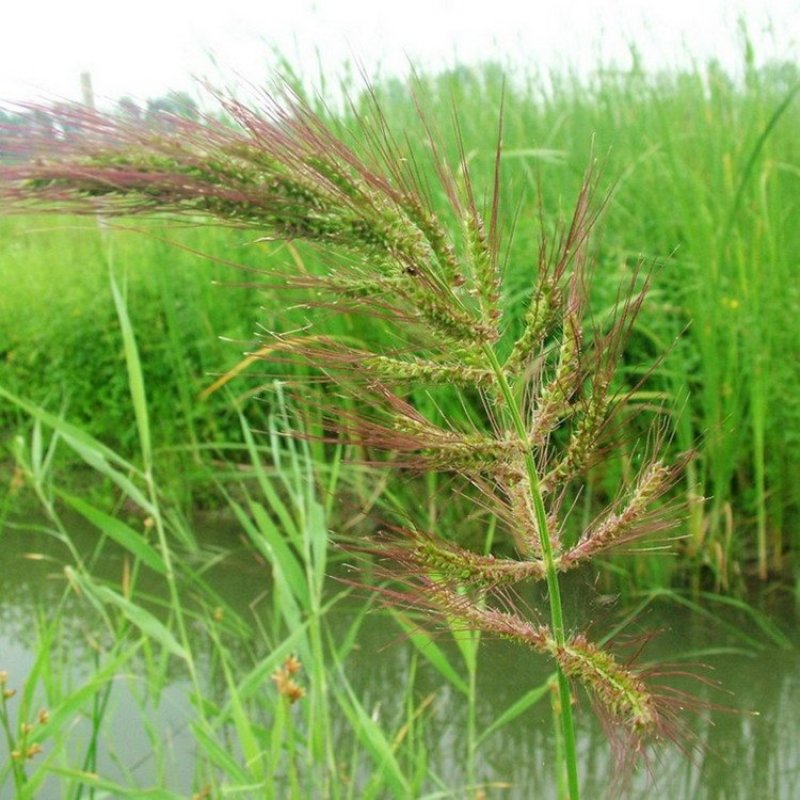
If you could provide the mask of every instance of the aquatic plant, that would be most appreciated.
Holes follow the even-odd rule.
[[[34,159],[0,167],[0,199],[16,208],[110,215],[157,213],[212,220],[259,232],[262,239],[305,242],[322,249],[328,258],[326,272],[275,275],[285,290],[302,294],[310,319],[309,328],[295,333],[268,332],[264,357],[299,360],[310,368],[310,378],[336,387],[326,395],[327,438],[356,445],[385,468],[450,474],[477,509],[507,533],[514,555],[486,554],[467,547],[456,532],[417,528],[410,509],[405,519],[356,549],[375,555],[390,582],[378,589],[387,602],[432,611],[451,626],[513,640],[554,661],[557,676],[562,763],[556,768],[571,800],[580,796],[572,686],[583,686],[612,731],[611,740],[622,762],[644,753],[650,740],[679,735],[674,706],[686,700],[650,686],[644,672],[567,624],[562,605],[562,575],[613,549],[673,526],[676,508],[662,501],[679,475],[688,455],[669,465],[659,458],[660,434],[638,445],[641,465],[608,508],[577,533],[567,524],[571,505],[589,469],[607,460],[620,433],[626,391],[614,383],[615,370],[647,290],[647,277],[635,270],[605,325],[588,315],[588,287],[591,274],[589,236],[598,215],[590,169],[570,222],[556,233],[542,231],[539,253],[531,256],[529,301],[521,334],[510,338],[504,314],[503,252],[507,237],[500,201],[502,131],[496,149],[493,188],[484,202],[470,180],[466,153],[449,165],[430,126],[426,142],[439,182],[435,187],[423,182],[419,162],[393,138],[376,102],[361,123],[364,147],[360,153],[289,91],[266,99],[259,112],[223,98],[227,123],[175,121],[171,128],[152,132],[120,120],[73,110],[68,124],[25,146]],[[356,343],[319,332],[328,311],[372,316],[382,335]],[[454,393],[464,412],[458,421],[416,401],[421,391]],[[546,619],[518,598],[521,585],[537,581],[545,584]],[[446,209],[435,210],[436,192],[446,197]],[[337,400],[344,395],[352,399],[344,411]]]

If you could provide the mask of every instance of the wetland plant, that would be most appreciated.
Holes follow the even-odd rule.
[[[637,271],[622,288],[615,309],[599,324],[589,316],[590,234],[598,213],[589,175],[568,224],[541,236],[540,249],[530,257],[527,311],[515,324],[506,318],[503,259],[508,233],[500,205],[502,137],[496,147],[493,186],[485,199],[474,189],[463,149],[449,165],[434,129],[422,119],[430,171],[393,137],[375,101],[368,116],[357,114],[359,140],[350,144],[289,91],[267,97],[260,112],[224,99],[226,123],[176,121],[151,132],[116,119],[74,110],[66,125],[49,127],[40,141],[25,141],[28,159],[0,167],[0,198],[14,208],[104,215],[159,214],[226,224],[257,232],[261,241],[305,242],[322,252],[325,269],[270,276],[289,293],[300,293],[310,324],[299,332],[269,332],[261,356],[301,362],[309,378],[333,387],[314,396],[323,398],[324,438],[351,444],[385,469],[444,474],[481,520],[507,534],[508,551],[496,554],[468,546],[457,530],[426,530],[410,509],[403,519],[356,549],[376,556],[386,601],[431,612],[452,627],[509,639],[553,661],[557,677],[556,710],[562,760],[555,768],[564,796],[578,800],[579,787],[573,692],[581,686],[604,721],[617,759],[631,765],[656,739],[683,737],[676,709],[692,700],[653,683],[654,673],[635,666],[565,619],[562,599],[564,574],[647,535],[668,530],[676,521],[675,508],[664,499],[685,464],[661,461],[659,434],[638,445],[640,469],[620,486],[610,506],[579,528],[569,516],[589,470],[608,459],[623,430],[626,391],[615,378],[616,368],[646,292],[647,278]],[[325,334],[324,322],[333,312],[367,316],[371,321],[358,341]],[[543,612],[520,600],[522,586],[542,582]]]

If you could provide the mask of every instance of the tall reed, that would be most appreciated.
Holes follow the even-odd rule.
[[[311,321],[296,332],[268,332],[263,354],[308,365],[310,379],[333,387],[325,394],[326,440],[356,444],[370,460],[400,469],[447,474],[483,518],[505,531],[514,555],[487,555],[470,549],[456,531],[425,530],[409,513],[361,548],[377,557],[386,576],[400,582],[380,589],[387,602],[430,610],[454,627],[510,639],[553,660],[557,673],[560,753],[557,777],[572,800],[580,794],[572,685],[582,685],[609,726],[616,756],[627,764],[643,753],[651,737],[677,737],[679,726],[669,690],[649,687],[645,673],[572,628],[564,615],[562,574],[647,534],[667,530],[676,519],[669,504],[659,503],[681,473],[686,457],[671,465],[659,460],[660,434],[633,445],[640,465],[608,508],[575,534],[567,518],[587,471],[610,457],[609,447],[622,431],[625,395],[614,383],[614,372],[646,292],[647,279],[634,270],[605,326],[588,318],[589,235],[597,215],[590,174],[584,182],[570,223],[554,233],[542,232],[538,254],[529,256],[529,298],[521,333],[510,336],[503,312],[503,255],[509,233],[500,204],[502,133],[496,147],[493,187],[484,200],[470,181],[467,155],[462,148],[454,165],[446,162],[436,131],[429,127],[426,142],[438,183],[426,184],[419,161],[396,142],[376,102],[361,120],[362,152],[348,145],[290,92],[266,98],[260,113],[223,99],[230,124],[176,122],[172,128],[153,133],[101,116],[76,111],[63,137],[34,145],[38,159],[0,169],[0,198],[17,208],[111,215],[154,212],[212,219],[261,233],[263,238],[308,242],[327,254],[326,272],[278,275],[287,292],[301,294]],[[330,312],[368,315],[381,335],[358,342],[325,334],[324,321]],[[540,581],[546,589],[546,621],[519,599],[521,585]],[[440,412],[435,398],[453,395],[464,411],[458,421]],[[434,194],[446,197],[446,211],[434,212]],[[424,388],[429,403],[415,402]],[[352,398],[344,411],[338,398]]]

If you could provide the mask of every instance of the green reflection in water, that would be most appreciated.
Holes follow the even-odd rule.
[[[723,686],[725,691],[692,682],[688,688],[709,704],[727,706],[734,711],[704,710],[692,719],[691,760],[671,746],[657,752],[631,782],[630,797],[791,800],[800,794],[800,657],[796,646],[786,651],[764,643],[759,649],[745,648],[733,628],[764,642],[752,625],[730,613],[725,618],[729,631],[671,603],[649,605],[637,622],[643,630],[657,628],[662,633],[645,648],[645,661],[671,662],[679,673],[694,661],[708,666],[699,673]],[[97,613],[75,592],[64,596],[67,549],[48,536],[26,530],[5,529],[2,539],[4,568],[0,572],[0,668],[9,672],[9,687],[31,671],[49,611],[63,601],[63,613],[49,659],[59,662],[67,683],[77,685],[91,675],[104,634]],[[367,618],[344,668],[365,709],[389,732],[402,728],[408,689],[419,703],[426,697],[423,733],[428,766],[457,797],[464,784],[464,731],[467,723],[465,698],[425,662],[393,621],[377,608]],[[189,795],[195,771],[195,748],[189,725],[193,714],[189,685],[178,666],[171,668],[162,691],[154,694],[147,683],[147,653],[140,653],[111,684],[97,767],[104,776],[145,786],[160,785]],[[477,775],[489,798],[554,798],[550,712],[546,698],[510,724],[485,739],[478,753]],[[236,530],[226,521],[205,519],[196,526],[205,549],[219,555],[204,575],[224,602],[252,624],[247,642],[230,635],[225,646],[237,650],[245,671],[271,646],[260,622],[269,611],[269,572],[250,552],[236,548]],[[480,650],[477,718],[479,734],[528,690],[548,679],[540,660],[504,642],[484,641]],[[602,798],[615,773],[605,733],[587,707],[578,715],[581,768],[585,796]],[[198,620],[194,631],[210,683],[210,695],[225,696],[224,684],[213,675],[214,645]],[[109,582],[120,582],[125,571],[123,554],[106,545],[92,573]],[[345,635],[361,601],[353,596],[327,617],[332,639]],[[68,727],[69,750],[78,760],[92,731],[88,720],[78,716]],[[624,615],[611,605],[584,605],[598,630],[605,631]],[[336,751],[345,752],[352,743],[351,725],[343,718],[333,722]],[[784,630],[797,632],[795,608],[771,608],[772,619]],[[80,552],[90,553],[97,543],[97,533],[77,528],[74,541]],[[40,796],[61,796],[55,779],[41,787]],[[138,586],[144,596],[160,584],[144,576]],[[457,661],[454,646],[444,635],[436,642]],[[156,616],[167,613],[155,595],[147,604]],[[7,783],[1,797],[14,797]],[[9,756],[2,742],[0,761]],[[672,682],[687,686],[679,675]]]

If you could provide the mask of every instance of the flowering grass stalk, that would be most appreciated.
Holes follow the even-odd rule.
[[[382,588],[387,601],[434,611],[450,623],[512,640],[553,660],[558,673],[559,703],[569,798],[580,797],[571,686],[580,684],[615,730],[624,754],[642,753],[649,738],[676,735],[675,719],[663,696],[653,693],[638,670],[568,626],[562,607],[561,575],[643,535],[667,529],[676,519],[660,501],[674,483],[684,464],[667,465],[658,459],[658,439],[645,455],[639,475],[619,491],[618,500],[575,537],[566,523],[570,505],[589,468],[606,458],[624,400],[612,383],[616,365],[647,288],[637,275],[623,293],[610,326],[602,330],[587,321],[588,237],[596,219],[589,177],[581,191],[571,223],[552,238],[544,236],[531,273],[530,298],[521,334],[512,341],[503,314],[502,223],[499,196],[502,146],[498,142],[493,190],[487,203],[478,203],[463,151],[458,165],[446,165],[434,133],[427,132],[437,186],[425,183],[421,165],[403,151],[387,129],[377,104],[362,125],[362,150],[347,145],[295,96],[268,97],[261,113],[224,100],[230,124],[180,122],[154,133],[117,120],[76,111],[62,134],[26,146],[38,157],[0,168],[0,198],[15,208],[124,215],[145,212],[208,218],[255,231],[264,239],[300,240],[323,249],[330,265],[324,274],[281,275],[285,287],[303,292],[308,307],[374,316],[381,336],[357,345],[310,330],[297,334],[270,333],[264,352],[276,359],[298,359],[311,366],[317,379],[335,385],[327,412],[333,439],[357,444],[369,453],[390,452],[398,468],[448,473],[459,480],[474,503],[495,515],[513,545],[514,557],[478,554],[443,532],[418,530],[412,521],[364,546],[404,588]],[[434,412],[423,415],[411,397],[419,390],[457,392],[467,421],[456,422]],[[516,599],[520,584],[543,580],[550,612],[546,624]],[[355,400],[346,412],[333,404],[341,393]],[[445,196],[446,208],[435,212],[434,193]]]

